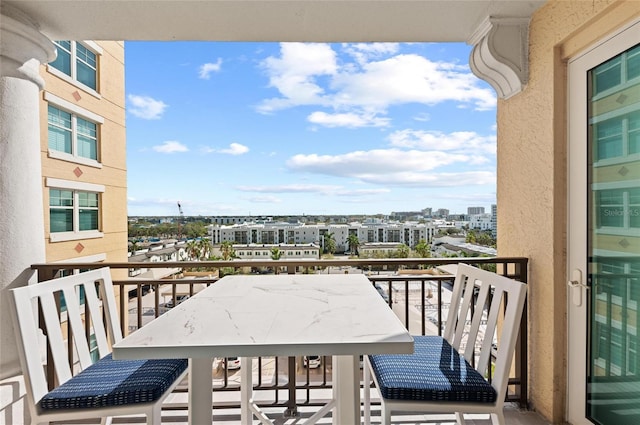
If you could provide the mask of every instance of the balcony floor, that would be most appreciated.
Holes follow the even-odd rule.
[[[393,425],[457,425],[452,415],[429,415],[399,414],[392,417]],[[507,405],[505,409],[505,417],[507,425],[549,425],[550,423],[541,418],[536,412],[524,411],[513,405]],[[265,409],[269,417],[274,421],[274,425],[284,425],[303,424],[305,419],[309,417],[317,408],[305,408],[300,411],[300,418],[294,419],[283,419],[281,407],[276,409]],[[238,409],[221,409],[214,411],[212,425],[240,425],[240,415]],[[183,411],[178,412],[166,411],[163,414],[163,424],[172,425],[188,425],[187,419]],[[488,415],[467,415],[466,420],[466,425],[492,425]],[[145,422],[143,417],[132,417],[130,418],[116,418],[112,423],[123,425],[137,425]],[[380,413],[379,406],[373,406],[371,425],[380,424]],[[332,425],[331,417],[327,416],[319,421],[319,425]],[[75,425],[84,424],[88,422],[68,422]],[[253,423],[259,423],[256,419]]]

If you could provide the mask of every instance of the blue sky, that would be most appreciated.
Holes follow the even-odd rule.
[[[126,42],[125,47],[127,126],[128,215],[178,215],[177,201],[187,215],[386,214],[395,211],[416,211],[427,207],[448,209],[453,213],[466,213],[467,206],[483,206],[488,210],[495,201],[496,159],[495,92],[488,84],[474,77],[468,66],[470,47],[464,44],[367,43],[359,44],[198,42]]]

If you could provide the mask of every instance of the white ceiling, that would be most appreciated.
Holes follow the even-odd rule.
[[[2,0],[27,13],[38,24],[42,32],[52,39],[101,40],[203,40],[226,41],[287,41],[352,42],[397,41],[466,42],[486,17],[528,17],[546,1],[535,0],[277,0],[19,0]]]

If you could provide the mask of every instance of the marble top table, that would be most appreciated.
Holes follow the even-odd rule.
[[[335,407],[334,424],[360,424],[359,355],[382,353],[413,353],[413,339],[367,278],[359,274],[316,274],[312,275],[235,275],[225,277],[162,315],[125,338],[113,347],[113,356],[117,359],[150,358],[190,358],[190,403],[189,416],[190,424],[211,423],[212,389],[211,369],[213,357],[297,356],[302,355],[334,355],[333,370],[333,384],[334,400],[329,408]],[[252,423],[252,415],[261,416],[251,401],[251,367],[242,367],[242,424]]]

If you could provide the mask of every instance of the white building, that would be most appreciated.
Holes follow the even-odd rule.
[[[487,230],[492,230],[493,223],[492,214],[477,214],[469,217],[469,229],[475,229],[484,231]]]
[[[296,224],[281,222],[245,222],[241,224],[225,225],[214,224],[209,226],[212,243],[217,244],[224,242],[231,242],[239,244],[314,244],[324,249],[324,235],[332,234],[336,244],[336,252],[341,253],[348,251],[348,239],[351,234],[357,235],[360,244],[387,242],[406,245],[412,248],[422,240],[430,242],[434,235],[436,227],[432,221],[422,223],[414,222],[386,222],[368,221],[364,223],[357,222],[346,224],[306,224],[300,223]]]

